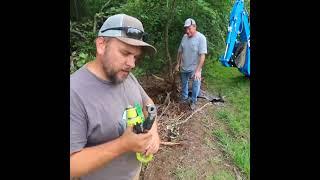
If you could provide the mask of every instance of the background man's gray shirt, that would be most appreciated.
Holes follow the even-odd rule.
[[[206,37],[201,33],[197,31],[195,35],[190,38],[185,33],[182,39],[179,47],[178,52],[182,52],[181,72],[194,72],[199,62],[199,55],[202,54],[207,54],[207,44]]]
[[[126,127],[126,123],[123,117],[123,113],[128,105],[133,105],[137,102],[143,105],[143,101],[149,98],[134,76],[130,73],[127,79],[122,83],[115,85],[108,81],[103,80],[97,77],[84,66],[70,76],[70,153],[79,151],[85,147],[95,146],[115,139],[122,135]],[[81,178],[81,180],[125,180],[132,179],[140,168],[140,164],[137,160],[134,152],[124,154],[113,160],[103,168]]]

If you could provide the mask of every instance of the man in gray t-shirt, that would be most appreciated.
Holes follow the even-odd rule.
[[[182,101],[188,101],[188,83],[189,79],[192,79],[192,94],[190,106],[192,110],[195,108],[196,101],[200,91],[201,81],[201,73],[202,67],[204,63],[205,58],[205,54],[207,54],[207,44],[206,37],[201,33],[196,30],[196,23],[194,19],[188,18],[185,22],[184,26],[185,30],[185,33],[181,41],[178,51],[177,60],[177,64],[175,68],[176,72],[180,70],[181,78],[182,90],[181,97]]]
[[[138,179],[141,167],[141,163],[136,159],[136,152],[143,153],[147,155],[156,153],[159,150],[160,140],[157,129],[157,121],[155,121],[152,127],[147,133],[137,134],[133,132],[133,128],[126,125],[126,116],[125,111],[128,106],[133,106],[137,103],[142,106],[146,118],[146,105],[153,104],[153,102],[130,71],[135,67],[135,61],[144,53],[153,54],[157,51],[154,47],[144,42],[143,38],[144,32],[142,24],[138,19],[124,14],[117,14],[108,18],[102,26],[96,39],[96,59],[83,66],[70,76],[70,173],[72,178],[79,177],[83,180],[119,180]]]

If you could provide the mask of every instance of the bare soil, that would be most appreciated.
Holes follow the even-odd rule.
[[[207,104],[209,101],[199,98],[195,110],[192,111],[187,103],[180,103],[177,96],[171,97],[172,92],[168,83],[152,76],[147,78],[145,77],[138,79],[148,94],[154,101],[158,108],[158,128],[160,136],[162,142],[176,142],[181,144],[175,145],[165,145],[161,144],[158,152],[154,156],[153,160],[147,164],[143,166],[140,180],[151,180],[196,179],[212,179],[218,173],[222,171],[226,171],[236,179],[244,179],[239,170],[225,154],[219,145],[219,143],[214,137],[212,133],[214,129],[224,125],[213,118],[214,109],[220,107],[212,103]],[[188,121],[179,125],[175,125],[189,117],[194,113]],[[206,90],[204,82],[201,89]],[[199,111],[196,110],[206,105],[204,108]],[[177,95],[181,91],[178,88]]]

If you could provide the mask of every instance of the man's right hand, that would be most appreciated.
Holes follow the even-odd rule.
[[[130,151],[144,153],[149,145],[151,144],[152,136],[152,135],[150,132],[146,133],[137,134],[134,132],[133,131],[133,127],[129,125],[123,134],[120,138],[123,146],[124,146],[126,152]]]
[[[149,148],[147,147],[152,145],[152,136],[153,136],[151,132],[145,133],[137,134],[133,132],[133,127],[128,127],[123,134],[123,135],[118,138],[99,145],[84,148],[79,151],[70,154],[70,177],[79,177],[85,175],[98,169],[103,167],[111,161],[123,153],[130,152],[137,152],[144,153]]]

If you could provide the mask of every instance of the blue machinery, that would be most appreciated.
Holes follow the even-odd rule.
[[[223,65],[227,67],[237,67],[239,71],[245,75],[245,76],[250,77],[250,27],[248,19],[248,14],[244,6],[244,0],[236,0],[231,12],[229,21],[228,32],[226,43],[226,48],[225,52],[223,56],[221,56],[220,60]]]

